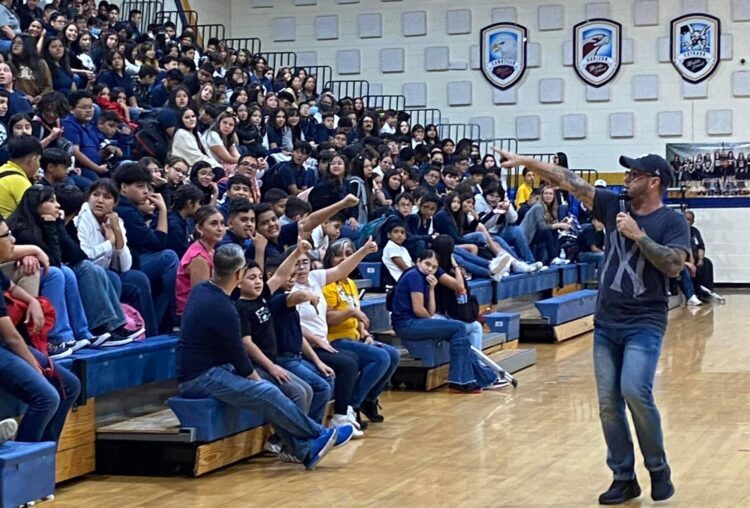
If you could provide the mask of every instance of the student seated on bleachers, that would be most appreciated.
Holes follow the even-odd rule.
[[[284,210],[284,215],[279,218],[279,223],[283,226],[294,222],[298,222],[312,211],[310,204],[306,201],[295,196],[290,196],[287,200]]]
[[[10,159],[6,164],[0,166],[0,172],[3,176],[0,180],[0,213],[5,217],[9,217],[17,207],[27,189],[31,187],[37,173],[43,151],[41,143],[33,136],[12,137],[8,142]]]
[[[178,371],[179,391],[183,397],[192,398],[214,397],[227,404],[257,412],[276,429],[285,446],[285,451],[292,460],[302,462],[307,469],[313,469],[333,446],[341,446],[351,438],[352,425],[326,429],[308,417],[271,382],[263,380],[255,370],[243,346],[240,318],[229,296],[243,280],[246,270],[246,261],[241,248],[235,245],[223,245],[216,251],[214,275],[211,280],[201,283],[192,290],[185,307],[178,350]]]
[[[505,191],[498,183],[488,183],[483,188],[482,193],[475,195],[475,208],[480,221],[500,245],[505,249],[514,253],[516,257],[530,264],[536,261],[527,241],[522,228],[517,223],[518,215],[512,204],[506,197]]]
[[[590,223],[584,225],[577,239],[578,247],[577,262],[582,263],[594,263],[598,265],[604,260],[604,225],[598,219],[592,219]]]
[[[407,236],[406,227],[403,221],[392,221],[385,225],[388,241],[383,249],[382,256],[383,263],[388,271],[393,282],[397,282],[403,273],[414,265],[411,255],[404,245]]]
[[[354,389],[351,404],[358,420],[361,424],[360,411],[372,422],[381,422],[385,419],[379,412],[379,397],[398,366],[400,359],[400,353],[392,346],[374,340],[369,331],[369,318],[362,312],[356,283],[347,275],[339,279],[334,278],[342,272],[346,272],[361,261],[359,253],[355,253],[353,243],[348,239],[342,239],[333,243],[327,252],[324,261],[326,278],[329,282],[323,289],[326,307],[326,319],[328,326],[328,340],[333,348],[340,353],[346,351],[353,353],[358,361],[360,374]]]
[[[213,206],[202,206],[194,215],[195,229],[195,240],[189,247],[181,259],[177,274],[176,285],[176,316],[181,316],[190,291],[198,284],[211,278],[213,272],[215,247],[223,239],[225,228],[223,217],[219,211]]]
[[[115,172],[113,178],[119,186],[120,194],[116,210],[123,222],[128,233],[130,250],[133,256],[134,267],[144,272],[150,279],[157,322],[161,332],[170,332],[172,328],[176,274],[179,263],[179,259],[174,251],[166,249],[168,226],[166,205],[161,195],[150,190],[149,186],[152,176],[146,169],[132,163],[121,165]],[[158,215],[153,222],[153,228],[147,224],[146,217],[137,207],[148,203],[158,208]]]
[[[268,189],[266,193],[264,189],[263,203],[268,203],[271,207],[278,219],[285,215],[285,208],[289,196],[284,190],[278,189]]]
[[[255,369],[262,378],[275,384],[306,414],[315,420],[324,412],[327,404],[327,397],[320,397],[316,400],[312,389],[309,384],[296,375],[277,364],[277,345],[272,314],[269,305],[272,296],[294,272],[296,262],[310,246],[306,241],[301,241],[295,250],[282,264],[268,281],[264,283],[263,274],[259,265],[253,261],[249,262],[244,278],[239,286],[241,295],[235,304],[240,317],[244,347],[253,362]]]
[[[250,178],[242,174],[239,173],[232,176],[227,179],[227,189],[223,201],[218,208],[226,220],[229,214],[229,209],[233,200],[239,198],[250,199],[251,195],[252,182]]]
[[[139,311],[145,322],[147,336],[157,335],[158,331],[149,279],[143,272],[132,268],[132,256],[128,246],[127,235],[124,223],[114,210],[119,196],[116,184],[110,179],[99,179],[90,186],[88,202],[83,204],[78,214],[73,220],[79,245],[92,262],[109,271],[110,279],[114,275],[121,285],[120,301],[131,305]]]
[[[174,194],[172,200],[172,206],[168,216],[168,228],[166,248],[172,250],[181,258],[187,250],[193,238],[194,230],[194,218],[196,213],[201,206],[204,196],[203,192],[191,183],[180,187]]]
[[[344,215],[341,213],[336,213],[314,229],[311,234],[311,243],[313,247],[309,254],[313,259],[322,261],[322,260],[329,245],[334,242],[340,237],[342,228],[344,223]]]
[[[437,312],[435,288],[441,279],[447,275],[440,267],[435,252],[431,250],[425,250],[417,261],[417,265],[404,273],[394,289],[391,318],[394,330],[401,339],[412,341],[431,340],[437,342],[450,341],[450,359],[448,380],[451,390],[461,393],[474,393],[484,388],[492,387],[498,380],[497,375],[482,364],[471,350],[471,343],[464,323],[453,319],[432,319]]]

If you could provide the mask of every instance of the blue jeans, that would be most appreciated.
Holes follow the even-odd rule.
[[[483,339],[483,330],[482,326],[479,322],[475,321],[471,323],[464,323],[466,327],[466,333],[469,340],[470,344],[481,351],[483,349],[482,345]],[[440,314],[436,314],[432,319],[452,319],[447,316]]]
[[[348,351],[357,356],[360,373],[354,391],[351,405],[357,411],[364,400],[372,402],[377,401],[392,375],[398,366],[400,356],[397,350],[391,346],[380,342],[370,345],[358,341],[347,339],[333,341],[333,347],[340,351]]]
[[[146,274],[150,282],[154,301],[154,308],[156,321],[162,332],[170,332],[173,324],[179,322],[172,318],[175,311],[175,285],[179,260],[175,252],[169,249],[157,252],[140,254],[140,271]]]
[[[497,379],[497,375],[490,369],[482,364],[470,348],[471,344],[467,335],[465,323],[451,319],[440,319],[414,318],[401,323],[395,330],[399,337],[408,340],[434,340],[439,342],[445,340],[450,342],[450,359],[448,381],[453,384],[462,385],[475,384],[482,388],[491,384]]]
[[[484,234],[480,232],[471,232],[473,233],[468,233],[462,236],[464,243],[476,245],[480,247],[484,247],[487,246],[487,242],[486,238]]]
[[[51,266],[40,279],[40,295],[50,300],[56,311],[56,319],[55,324],[48,336],[49,343],[57,344],[77,339],[90,339],[92,336],[81,299],[76,276],[68,266],[56,267]]]
[[[312,388],[304,381],[293,373],[286,371],[292,381],[284,383],[279,383],[277,379],[272,376],[269,372],[259,367],[254,368],[261,378],[270,382],[277,386],[282,392],[286,396],[299,407],[302,412],[309,416],[310,406],[311,408],[313,393]]]
[[[455,248],[453,252],[454,256],[460,260],[460,265],[466,268],[466,269],[470,274],[486,278],[490,278],[492,274],[489,269],[490,261],[470,253],[463,249],[459,248]]]
[[[678,279],[679,285],[686,298],[689,299],[695,296],[695,291],[693,283],[690,274],[689,270],[684,266]]]
[[[140,313],[144,321],[147,337],[158,335],[158,327],[151,290],[151,285],[149,279],[142,271],[132,269],[126,272],[118,272],[108,271],[108,275],[120,297],[120,302],[130,305]]]
[[[308,455],[310,448],[310,441],[320,436],[324,431],[323,427],[309,418],[271,382],[263,380],[258,381],[239,376],[230,364],[213,367],[195,378],[180,384],[179,389],[182,396],[188,398],[203,398],[211,396],[230,405],[257,412],[274,427],[278,435],[297,458],[303,459]]]
[[[71,267],[78,280],[81,299],[91,329],[102,328],[106,331],[111,331],[121,326],[126,322],[119,300],[119,296],[108,275],[106,270],[88,260],[84,260]]]
[[[327,403],[331,399],[332,389],[332,384],[319,372],[315,366],[303,358],[299,355],[282,355],[277,358],[276,363],[291,372],[304,381],[312,388],[313,394],[309,412],[310,418],[316,422],[322,422],[325,412]]]
[[[514,249],[515,253],[519,255],[521,259],[527,263],[534,263],[536,260],[530,248],[523,230],[520,226],[512,225],[507,225],[502,231],[500,237],[503,239]]]
[[[577,263],[587,263],[596,264],[598,269],[601,265],[604,259],[604,252],[582,252],[578,254]]]
[[[663,336],[662,332],[643,328],[617,329],[596,327],[594,341],[594,363],[601,422],[608,450],[607,463],[614,474],[614,480],[629,480],[635,478],[634,466],[635,460],[634,450],[625,409],[626,402],[631,414],[646,468],[652,472],[661,470],[667,466],[659,412],[655,404],[652,391]]]
[[[29,363],[2,344],[0,348],[0,388],[25,403],[28,407],[19,427],[16,440],[23,442],[58,441],[68,412],[77,399],[81,388],[80,381],[69,371],[55,364],[56,378],[48,379],[37,372]],[[48,358],[33,348],[28,348],[43,369],[49,366]]]

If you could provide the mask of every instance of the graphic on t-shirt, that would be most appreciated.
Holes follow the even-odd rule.
[[[266,304],[265,298],[263,302],[264,305],[256,310],[255,314],[260,324],[264,324],[271,320],[272,315],[270,311]]]
[[[623,286],[623,281],[626,276],[630,279],[632,290],[631,298],[643,295],[647,290],[643,277],[645,265],[645,257],[641,255],[637,244],[633,242],[632,246],[628,249],[626,248],[625,239],[618,231],[609,232],[611,248],[605,250],[606,257],[602,272],[602,282],[606,283],[611,278],[610,289],[619,293],[624,293]],[[610,276],[610,267],[615,270],[614,276]]]

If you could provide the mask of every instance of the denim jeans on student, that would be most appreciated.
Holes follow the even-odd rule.
[[[453,252],[454,256],[460,260],[460,265],[466,268],[469,273],[473,275],[486,278],[490,278],[492,274],[489,269],[490,261],[473,254],[472,254],[465,250],[457,247]]]
[[[130,305],[138,311],[143,319],[146,330],[146,337],[158,335],[158,327],[151,290],[151,285],[149,279],[142,271],[132,269],[126,272],[114,272],[108,269],[107,273],[119,296],[120,302]]]
[[[375,402],[399,364],[400,354],[391,346],[378,342],[369,345],[355,340],[345,339],[333,341],[332,346],[339,351],[347,351],[357,356],[360,374],[355,386],[351,404],[354,409],[358,410],[364,400]]]
[[[689,299],[695,296],[695,289],[690,274],[689,270],[684,266],[680,274],[678,280],[679,285],[686,298]]]
[[[501,232],[500,237],[506,241],[520,258],[518,258],[528,263],[534,263],[536,260],[530,248],[528,240],[527,240],[522,227],[514,225],[507,225]]]
[[[481,351],[483,349],[482,345],[483,339],[483,330],[482,326],[479,322],[475,321],[471,323],[464,323],[466,327],[466,333],[469,340],[470,344]],[[435,314],[432,319],[452,319],[447,316],[440,314]]]
[[[481,232],[471,232],[473,233],[468,233],[462,236],[464,243],[469,244],[477,245],[479,247],[483,247],[487,246],[487,241],[485,235]]]
[[[660,416],[653,397],[653,384],[663,336],[659,331],[643,328],[618,329],[597,327],[595,331],[593,354],[601,423],[608,450],[607,463],[614,474],[614,480],[628,480],[634,478],[635,455],[625,409],[627,404],[631,414],[646,468],[650,471],[658,471],[667,466]]]
[[[81,299],[91,329],[103,328],[107,331],[111,331],[121,326],[126,322],[119,300],[119,296],[106,271],[101,267],[88,260],[84,260],[71,267],[78,280]]]
[[[277,363],[285,369],[293,373],[307,383],[313,389],[313,395],[309,413],[311,419],[320,423],[325,415],[326,405],[331,398],[332,390],[332,384],[318,370],[315,366],[300,356],[302,355],[281,355],[277,357]]]
[[[25,360],[7,348],[6,344],[0,344],[0,389],[27,404],[28,408],[19,426],[16,440],[23,442],[58,441],[68,412],[77,399],[81,388],[79,380],[69,371],[55,364],[55,377],[50,379],[44,377]],[[49,361],[46,356],[33,348],[28,348],[43,369],[49,366]]]
[[[323,427],[309,418],[285,395],[272,383],[265,380],[258,381],[239,376],[230,364],[213,367],[195,378],[180,384],[179,389],[182,396],[188,398],[203,398],[211,396],[230,405],[257,412],[274,427],[277,433],[287,447],[289,447],[297,458],[304,459],[310,451],[310,441],[320,436],[324,431]]]
[[[56,319],[55,324],[48,336],[48,342],[56,344],[77,339],[88,339],[92,337],[80,295],[77,280],[73,271],[67,266],[57,267],[51,266],[40,279],[40,295],[50,300],[56,311]]]
[[[255,371],[264,379],[274,384],[293,402],[298,406],[303,413],[309,416],[310,408],[312,403],[313,393],[312,388],[303,380],[290,371],[286,371],[291,381],[287,382],[281,383],[267,371],[257,366]]]
[[[165,250],[158,252],[139,254],[140,270],[149,278],[154,301],[154,307],[157,323],[162,332],[171,332],[172,317],[175,311],[175,287],[177,271],[179,264],[179,260],[175,252],[171,250]]]
[[[587,263],[596,264],[598,269],[601,265],[604,259],[604,252],[578,252],[577,263]]]
[[[398,336],[403,339],[415,341],[419,340],[450,341],[450,358],[448,378],[448,382],[459,385],[475,384],[481,387],[488,386],[497,379],[497,375],[490,369],[482,364],[470,348],[471,344],[467,335],[465,323],[451,319],[442,319],[414,318],[401,323],[395,330]]]

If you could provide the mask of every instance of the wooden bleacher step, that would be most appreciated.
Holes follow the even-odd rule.
[[[598,292],[594,290],[579,290],[535,302],[538,314],[534,315],[526,314],[521,320],[521,341],[548,341],[557,343],[580,336],[593,330],[594,326],[594,314]]]

